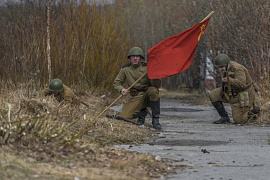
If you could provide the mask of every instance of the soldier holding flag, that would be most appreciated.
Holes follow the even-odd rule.
[[[143,63],[144,55],[142,49],[138,47],[134,47],[129,51],[128,58],[132,62],[122,68],[117,76],[114,81],[114,88],[118,90],[122,95],[130,94],[130,98],[128,102],[123,106],[122,110],[121,115],[116,117],[118,119],[124,119],[122,120],[129,119],[138,118],[137,124],[140,125],[144,124],[145,120],[145,116],[147,115],[146,107],[151,107],[152,113],[152,120],[153,128],[160,130],[161,126],[159,122],[160,108],[159,88],[161,84],[161,79],[156,79],[150,80],[147,75],[147,74],[142,77],[139,82],[135,83],[133,87],[128,91],[125,87],[124,89],[123,85],[126,81],[129,87],[130,86],[147,71],[146,63]]]
[[[100,117],[107,110],[123,95],[129,92],[131,96],[130,101],[123,106],[121,116],[115,117],[118,119],[131,119],[137,116],[140,117],[136,124],[143,124],[146,113],[146,107],[150,106],[152,110],[152,121],[154,129],[161,129],[161,126],[159,122],[160,105],[158,89],[161,83],[161,78],[165,78],[182,72],[189,68],[192,63],[198,43],[205,31],[208,23],[213,12],[211,12],[199,23],[187,30],[164,40],[154,46],[147,51],[148,56],[147,65],[142,62],[144,55],[140,47],[135,47],[130,50],[128,57],[131,61],[130,65],[122,68],[114,82],[114,87],[122,94],[118,98],[101,113],[96,117]],[[126,81],[130,87],[126,90],[122,84]]]

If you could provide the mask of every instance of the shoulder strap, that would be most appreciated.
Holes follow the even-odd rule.
[[[132,66],[131,65],[131,63],[129,63],[124,65],[120,68],[122,69],[128,67]]]

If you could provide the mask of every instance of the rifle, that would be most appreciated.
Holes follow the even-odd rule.
[[[226,70],[223,75],[222,77],[226,77],[227,78],[227,82],[226,82],[222,82],[222,88],[224,95],[227,100],[231,100],[230,99],[232,95],[231,85],[230,84],[228,72],[228,63],[226,66]],[[227,83],[227,87],[226,88],[226,83]]]

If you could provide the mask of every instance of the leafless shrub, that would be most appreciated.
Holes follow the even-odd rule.
[[[124,24],[116,19],[116,13],[113,9],[112,5],[107,3],[99,4],[94,1],[90,3],[83,1],[77,3],[70,1],[50,1],[50,54],[51,60],[52,78],[59,78],[71,86],[75,86],[76,89],[91,89],[93,93],[98,90],[101,93],[110,87],[121,66],[126,63],[122,60],[127,54],[130,47],[126,46],[131,42],[123,29]],[[7,6],[0,7],[1,11],[0,29],[1,33],[0,38],[0,79],[5,83],[10,82],[16,86],[21,83],[27,83],[32,79],[34,74],[38,71],[39,73],[36,78],[35,87],[45,86],[48,82],[48,68],[46,52],[46,0],[39,1],[25,0],[20,3],[11,3]]]

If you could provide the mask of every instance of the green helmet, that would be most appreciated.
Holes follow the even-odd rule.
[[[49,91],[55,91],[59,92],[63,90],[64,86],[63,87],[63,82],[59,79],[55,79],[51,80],[51,81],[49,85],[49,89],[48,87]]]
[[[131,48],[128,55],[128,59],[130,59],[130,56],[135,55],[139,55],[143,58],[141,59],[144,59],[144,54],[141,48],[137,47],[132,47],[134,48]]]
[[[229,55],[223,54],[222,53],[220,54],[215,58],[215,62],[214,62],[216,67],[220,67],[225,66],[229,63],[230,63],[231,60],[230,59],[228,56]]]

